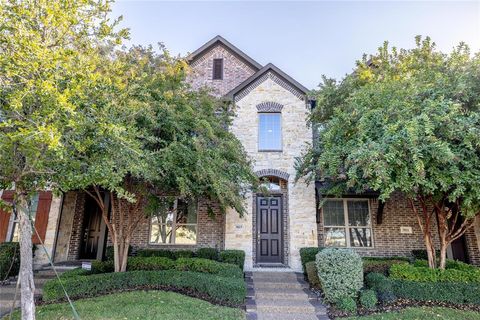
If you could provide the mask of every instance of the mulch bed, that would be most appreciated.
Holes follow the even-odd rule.
[[[399,311],[408,307],[443,307],[468,311],[466,310],[480,312],[480,305],[474,304],[457,304],[448,302],[426,301],[418,301],[406,299],[398,299],[390,303],[380,304],[374,309],[367,309],[359,307],[357,310],[357,316],[364,316],[374,314],[385,313]],[[341,310],[336,309],[334,305],[330,305],[324,301],[325,305],[326,305],[328,310],[327,312],[329,317],[333,319],[341,318],[356,315],[349,314]],[[311,288],[311,291],[315,293],[317,296],[322,297],[322,293],[321,290],[315,288]]]

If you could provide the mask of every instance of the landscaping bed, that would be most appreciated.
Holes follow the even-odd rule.
[[[110,294],[98,297],[78,300],[73,303],[82,320],[83,319],[90,319],[94,320],[107,319],[122,319],[131,320],[135,319],[194,320],[236,320],[245,319],[244,312],[237,308],[231,308],[213,305],[208,302],[178,294],[173,292],[151,291],[136,291],[134,292],[127,292]],[[68,303],[60,303],[40,306],[37,306],[36,319],[40,320],[61,319],[73,319],[71,308]],[[14,314],[14,319],[20,319],[20,315],[18,311]]]
[[[406,320],[412,320],[427,319],[427,318],[439,320],[480,320],[480,313],[473,311],[465,310],[467,311],[461,311],[454,309],[442,307],[409,307],[398,311],[384,313],[380,313],[363,316],[344,318],[347,320],[361,319],[362,320],[395,320],[399,319]]]
[[[323,297],[323,301],[330,303],[329,316],[335,318],[357,315],[361,316],[377,313],[387,313],[411,307],[449,308],[459,310],[458,312],[480,312],[480,268],[460,262],[449,260],[447,264],[446,270],[430,269],[424,260],[400,257],[380,258],[361,258],[353,251],[349,249],[332,249],[317,249],[315,262],[303,260],[305,274],[314,292]],[[312,259],[314,248],[307,248],[304,258]]]

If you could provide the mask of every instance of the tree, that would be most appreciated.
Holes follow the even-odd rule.
[[[109,8],[110,1],[69,0],[61,1],[24,1],[11,0],[3,1],[0,7],[0,118],[0,189],[14,189],[14,203],[19,219],[21,262],[20,271],[22,319],[35,319],[34,288],[32,265],[32,229],[28,206],[30,199],[34,193],[44,189],[58,190],[63,178],[57,174],[59,167],[70,168],[68,145],[79,142],[70,140],[82,120],[81,110],[88,102],[85,92],[95,87],[100,79],[96,70],[101,57],[99,48],[119,42],[128,34],[125,30],[113,31],[118,21],[111,21],[106,18]]]
[[[374,55],[357,62],[357,69],[340,82],[325,78],[320,88],[316,93],[318,108],[312,113],[311,121],[318,128],[318,137],[314,145],[297,163],[298,177],[305,175],[311,179],[329,179],[332,183],[330,193],[340,194],[349,188],[358,191],[369,189],[380,191],[380,200],[386,200],[395,191],[403,192],[407,198],[422,230],[430,267],[436,267],[435,248],[431,230],[436,217],[440,242],[440,268],[445,268],[446,251],[449,244],[463,235],[480,213],[480,117],[480,53],[472,57],[466,44],[460,44],[448,55],[437,51],[431,39],[416,37],[416,48],[409,50],[390,49],[387,43]]]
[[[106,50],[102,71],[108,79],[115,79],[94,93],[97,112],[84,120],[83,130],[77,131],[82,144],[73,145],[77,170],[69,175],[70,180],[67,189],[80,188],[84,190],[97,201],[108,229],[114,248],[115,272],[122,272],[126,270],[129,243],[139,221],[150,214],[159,214],[147,208],[159,209],[158,202],[165,200],[174,203],[175,209],[179,198],[192,199],[206,197],[219,203],[223,212],[228,207],[235,207],[240,214],[244,212],[243,195],[257,180],[241,144],[227,129],[232,114],[224,104],[204,91],[192,91],[186,81],[188,66],[184,60],[171,57],[162,45],[159,54],[150,47],[136,46],[128,50]],[[110,216],[104,201],[104,192],[109,193],[112,211]]]

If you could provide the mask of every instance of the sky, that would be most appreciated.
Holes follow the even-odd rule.
[[[430,36],[441,51],[448,52],[461,41],[466,42],[474,52],[480,51],[480,1],[307,1],[156,1],[119,0],[113,5],[112,16],[123,16],[122,27],[130,28],[131,38],[126,44],[155,45],[162,41],[172,54],[185,56],[217,35],[221,35],[262,65],[271,62],[311,90],[320,84],[322,75],[339,79],[352,71],[356,61],[364,54],[374,53],[387,39],[392,46],[409,49],[415,45],[415,35]]]

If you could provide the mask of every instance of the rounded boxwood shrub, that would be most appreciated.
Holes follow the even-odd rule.
[[[305,268],[308,281],[312,287],[319,289],[321,288],[320,279],[319,281],[316,265],[314,261],[310,261],[305,264]]]
[[[315,255],[323,249],[322,247],[304,247],[299,249],[301,250],[299,251],[301,260],[302,267],[304,272],[306,273],[306,263],[311,262],[315,262]]]
[[[205,259],[214,260],[218,260],[218,250],[214,248],[201,248],[196,251],[196,257]]]
[[[325,295],[325,299],[330,302],[335,303],[338,299],[346,297],[356,297],[363,284],[363,272],[362,259],[355,251],[348,249],[327,248],[319,252],[316,256],[316,264],[319,278]]]
[[[378,273],[369,273],[365,278],[365,280],[367,287],[375,291],[379,300],[383,303],[394,301],[396,298],[392,284],[392,281],[382,274]]]
[[[355,300],[352,297],[348,296],[344,296],[346,297],[339,298],[336,303],[336,307],[340,310],[346,312],[350,314],[356,313],[357,307]]]
[[[359,299],[360,303],[364,308],[369,309],[373,309],[376,305],[378,301],[376,293],[374,290],[369,289],[360,292],[360,296]]]

